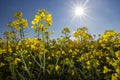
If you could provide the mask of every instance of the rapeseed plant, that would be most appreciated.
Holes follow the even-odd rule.
[[[31,20],[32,25],[31,27],[35,32],[36,33],[34,38],[26,38],[25,35],[24,29],[28,29],[28,24],[27,20],[23,17],[23,13],[21,12],[16,12],[14,15],[14,20],[10,22],[6,25],[8,29],[8,31],[4,32],[4,38],[0,40],[0,78],[3,79],[8,80],[6,79],[16,80],[20,79],[25,80],[34,80],[32,79],[39,80],[52,79],[56,79],[63,80],[61,79],[72,80],[72,79],[79,80],[89,80],[87,79],[94,80],[119,80],[120,78],[120,34],[117,32],[113,30],[107,30],[102,34],[98,36],[100,38],[97,40],[95,40],[95,35],[92,36],[92,35],[88,33],[88,29],[86,27],[78,28],[74,33],[75,40],[70,39],[71,35],[70,34],[70,30],[68,27],[64,27],[62,31],[61,32],[62,37],[60,37],[56,39],[50,39],[50,35],[53,34],[53,31],[49,32],[49,29],[52,24],[52,14],[49,13],[45,10],[38,10],[32,21]]]

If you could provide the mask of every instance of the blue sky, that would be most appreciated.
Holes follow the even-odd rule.
[[[84,19],[74,18],[73,20],[73,14],[72,10],[74,6],[74,5],[81,4],[82,4],[87,1],[85,0],[0,0],[0,37],[3,37],[3,35],[2,35],[4,31],[7,31],[6,27],[6,23],[13,21],[13,16],[14,12],[18,11],[22,11],[23,13],[23,17],[27,19],[29,23],[29,28],[30,29],[26,30],[26,36],[29,37],[33,37],[35,36],[34,31],[30,28],[31,26],[31,22],[34,17],[35,13],[36,15],[37,10],[41,9],[45,9],[50,13],[52,14],[53,18],[53,24],[50,28],[50,31],[54,30],[54,34],[50,36],[53,38],[60,37],[61,35],[61,30],[62,30],[64,26],[66,26],[70,28],[71,32],[75,31],[76,29],[84,26],[88,27],[89,33],[92,34],[101,34],[106,30],[113,29],[117,31],[118,32],[120,32],[120,0],[88,0],[87,4],[86,5],[87,8],[86,11],[87,16],[84,16]]]

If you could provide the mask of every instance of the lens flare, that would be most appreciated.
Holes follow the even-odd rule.
[[[85,9],[82,7],[76,7],[74,11],[75,16],[81,16],[85,15]]]
[[[86,2],[82,1],[71,2],[71,7],[70,5],[71,9],[71,12],[69,12],[73,14],[71,14],[72,18],[72,21],[76,19],[77,20],[83,21],[87,18],[85,17],[90,17],[88,15],[89,9],[87,8],[89,8],[87,4],[89,0],[85,0],[85,1]]]

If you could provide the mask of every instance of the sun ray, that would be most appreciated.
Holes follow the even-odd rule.
[[[76,3],[74,2],[70,3],[73,4],[71,6],[71,10],[72,16],[71,14],[72,18],[72,21],[76,19],[79,19],[80,21],[85,20],[86,17],[88,17],[87,13],[88,15],[88,8],[87,4],[89,1],[90,0],[85,0],[85,2],[83,2],[77,1]]]
[[[74,11],[74,15],[80,17],[78,16],[83,16],[85,13],[85,9],[82,7],[79,6],[75,7]]]

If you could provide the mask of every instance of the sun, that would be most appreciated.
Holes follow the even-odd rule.
[[[71,17],[72,15],[72,20],[78,20],[83,21],[87,19],[88,18],[85,18],[90,16],[88,15],[90,10],[89,6],[87,4],[89,0],[83,0],[85,1],[81,1],[71,2],[70,11]]]
[[[83,5],[73,5],[71,11],[72,11],[72,15],[73,19],[78,19],[82,20],[86,18],[88,15],[87,16],[88,11],[88,7]]]
[[[74,12],[75,17],[76,16],[80,16],[80,17],[84,15],[85,15],[85,9],[82,7],[75,7]]]

